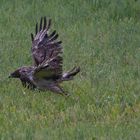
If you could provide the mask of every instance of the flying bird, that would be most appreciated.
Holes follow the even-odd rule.
[[[35,34],[31,33],[31,37],[32,43],[31,52],[32,54],[33,62],[32,66],[24,66],[19,68],[10,74],[9,78],[18,78],[20,79],[23,86],[31,89],[48,90],[49,90],[55,93],[63,94],[67,94],[60,85],[63,81],[67,81],[72,80],[75,75],[80,72],[80,67],[75,67],[69,71],[67,72],[63,72],[62,63],[63,65],[62,50],[61,41],[57,41],[58,35],[55,30],[53,32],[49,33],[51,24],[51,19],[47,19],[49,20],[47,21],[46,17],[41,17],[40,24],[36,23],[35,32]]]

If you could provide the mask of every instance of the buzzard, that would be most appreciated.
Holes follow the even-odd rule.
[[[63,73],[62,65],[63,59],[61,55],[62,54],[62,50],[61,41],[57,41],[58,35],[55,30],[49,34],[49,30],[51,25],[51,18],[47,21],[46,17],[41,17],[40,24],[36,23],[35,34],[35,35],[31,33],[31,37],[32,43],[31,51],[33,59],[33,65],[31,66],[24,66],[19,68],[10,74],[9,78],[18,78],[20,79],[23,86],[31,89],[48,90],[53,91],[51,92],[62,94],[66,94],[66,92],[60,87],[60,83],[64,81],[72,80],[75,75],[80,71],[80,67],[75,67],[71,70]]]

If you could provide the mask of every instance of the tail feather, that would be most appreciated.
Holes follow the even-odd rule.
[[[75,75],[80,72],[80,67],[76,67],[78,68],[74,67],[73,69],[63,74],[62,78],[64,81],[71,80],[72,80]]]

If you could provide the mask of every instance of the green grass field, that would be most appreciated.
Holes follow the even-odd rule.
[[[140,0],[134,0],[60,0],[14,0],[0,0],[0,140],[87,140],[140,140]],[[52,28],[57,30],[59,34],[59,39],[63,41],[64,59],[64,70],[70,69],[75,65],[81,67],[81,73],[75,77],[75,80],[63,84],[64,89],[72,95],[67,98],[52,93],[48,91],[45,92],[33,91],[23,88],[19,80],[7,78],[10,72],[14,71],[18,67],[25,65],[31,65],[32,61],[30,52],[31,44],[30,33],[35,31],[35,22],[39,20],[41,16],[46,16],[52,18],[53,23]]]

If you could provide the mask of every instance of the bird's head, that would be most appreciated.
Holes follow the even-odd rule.
[[[9,75],[9,78],[20,78],[21,75],[20,70],[21,69],[18,69],[16,70]]]
[[[16,70],[9,75],[9,78],[19,78],[29,76],[31,73],[33,68],[31,67],[24,67],[26,66],[22,67]]]

